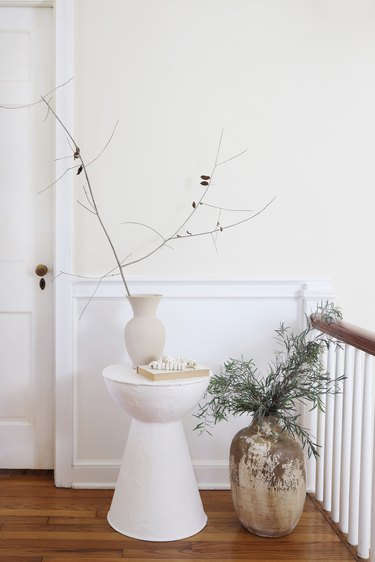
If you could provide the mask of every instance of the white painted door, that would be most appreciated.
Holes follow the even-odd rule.
[[[53,175],[53,119],[44,120],[47,110],[40,104],[24,109],[0,109],[0,468],[51,468],[53,463],[53,348],[52,233],[52,189],[38,196],[37,192],[51,183]],[[29,104],[51,89],[52,79],[52,8],[0,8],[0,105]],[[39,279],[33,271],[37,263],[46,264],[50,270],[46,276],[46,287],[43,292],[39,287]]]

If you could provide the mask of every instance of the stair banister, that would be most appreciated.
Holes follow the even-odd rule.
[[[374,364],[375,348],[375,333],[363,329],[344,321],[326,322],[319,314],[313,314],[310,319],[316,329],[330,335],[341,344],[334,354],[330,349],[327,355],[327,369],[333,377],[345,375],[342,394],[327,397],[325,415],[318,417],[318,439],[321,446],[321,459],[317,460],[316,481],[316,499],[322,502],[325,510],[330,512],[333,521],[343,533],[347,534],[348,543],[356,547],[358,556],[363,559],[368,559],[371,551],[371,561],[375,562],[375,465],[374,461],[375,439],[374,430],[375,376]]]

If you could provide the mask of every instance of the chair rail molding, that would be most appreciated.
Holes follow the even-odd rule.
[[[0,0],[0,7],[8,7],[12,8],[17,7],[26,7],[36,8],[55,7],[55,4],[62,0]]]
[[[282,320],[297,330],[303,325],[306,310],[314,311],[316,302],[333,299],[334,292],[328,279],[257,279],[150,277],[129,277],[129,287],[133,293],[158,293],[164,295],[157,314],[166,326],[167,335],[166,352],[172,355],[191,356],[217,372],[228,357],[250,356],[254,358],[261,370],[266,368],[275,348],[274,331]],[[70,307],[73,322],[67,326],[64,340],[67,354],[74,354],[72,371],[65,373],[65,382],[72,391],[61,394],[59,409],[65,413],[65,419],[60,418],[59,434],[64,443],[66,457],[61,459],[66,476],[70,475],[71,481],[64,480],[64,485],[83,488],[107,488],[115,485],[130,422],[130,418],[121,410],[114,407],[103,380],[102,370],[110,364],[128,362],[123,337],[123,327],[131,317],[131,308],[124,296],[122,281],[117,279],[104,280],[96,292],[97,280],[71,281],[72,293]],[[228,454],[230,441],[236,432],[250,421],[243,416],[213,427],[213,437],[193,431],[197,419],[191,414],[184,418],[184,426],[199,487],[203,489],[229,488]],[[66,458],[71,463],[68,471]],[[67,421],[67,411],[72,418]],[[88,302],[88,306],[81,317],[82,312]]]

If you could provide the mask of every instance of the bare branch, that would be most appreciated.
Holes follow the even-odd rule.
[[[216,226],[216,228],[218,228],[222,225],[220,225],[220,220],[222,211],[220,208],[218,215]],[[217,233],[216,231],[215,242],[216,243],[219,233],[219,230]]]
[[[214,166],[211,175],[211,180],[213,175],[213,174],[218,164],[219,155],[220,153],[221,147],[224,131],[224,129],[222,129],[221,132],[217,149]]]
[[[237,226],[241,224],[249,221],[253,219],[257,216],[264,212],[267,207],[277,198],[275,197],[270,201],[260,210],[251,216],[236,222],[230,224],[225,226],[220,225],[211,230],[194,233],[190,233],[181,235],[177,235],[170,239],[176,240],[186,238],[209,235],[221,232],[227,229]]]
[[[29,104],[18,105],[14,104],[4,105],[0,105],[0,109],[12,110],[16,110],[23,109],[37,105],[43,102],[41,101],[43,100],[38,100],[40,101],[36,101]]]
[[[208,204],[208,203],[203,202],[199,204],[201,205],[213,208],[218,209],[221,211],[236,212],[254,212],[254,210],[252,209],[238,209],[226,208],[221,206],[217,206],[212,204]]]
[[[119,122],[120,121],[117,121],[108,140],[102,149],[97,155],[97,156],[86,164],[86,167],[90,166],[90,165],[98,159],[104,152],[110,143],[114,135]]]
[[[14,104],[4,105],[0,105],[0,109],[4,109],[13,110],[23,109],[44,103],[42,99],[34,101],[28,104],[24,104],[18,105]],[[56,91],[65,86],[74,79],[72,77],[65,82],[59,85],[45,94],[45,97],[49,96]]]
[[[74,277],[82,279],[95,280],[102,279],[106,275],[97,277],[98,276],[88,276],[66,272],[62,270],[60,270],[60,272],[52,278],[53,282],[61,276],[64,275],[72,277]]]
[[[92,202],[89,197],[89,195],[84,184],[83,185],[83,190],[86,197],[88,203],[92,209],[93,211],[94,209],[94,207]]]
[[[47,101],[46,96],[40,96],[43,101],[47,106],[56,119],[62,127],[63,129],[66,133],[68,137],[73,144],[74,148],[76,149],[78,148],[76,144],[74,139],[69,131],[62,121],[56,113],[49,102]]]
[[[86,179],[88,190],[92,203],[93,209],[96,213],[99,222],[110,246],[119,270],[127,295],[130,295],[129,289],[124,274],[122,265],[119,259],[115,248],[99,212],[91,185],[90,179],[88,175],[86,166],[81,154],[80,150],[75,140],[67,128],[51,106],[44,96],[41,96],[43,100],[62,127],[73,144],[74,148],[74,157],[80,161]]]
[[[109,138],[102,149],[101,150],[93,159],[86,164],[86,167],[88,167],[97,160],[99,159],[99,158],[104,152],[109,145],[114,135],[119,122],[120,121],[117,121],[111,133]],[[57,161],[65,159],[69,159],[73,157],[71,154],[70,156],[66,156],[54,159]],[[74,152],[74,150],[71,146],[72,152]]]
[[[70,155],[61,157],[55,158],[55,162],[60,161],[66,159],[72,159],[73,157],[73,156],[71,153]]]
[[[46,187],[39,191],[37,194],[41,194],[55,186],[69,171],[79,168],[79,165],[75,165],[75,166],[70,167],[65,170],[62,175]]]
[[[120,224],[125,224],[138,225],[146,228],[150,230],[155,233],[162,238],[163,241],[167,242],[167,240],[161,233],[151,226],[141,222],[133,221],[125,221]]]
[[[81,201],[77,200],[77,203],[81,206],[86,210],[91,213],[95,215],[97,215],[97,212],[96,211],[91,209],[82,203]]]
[[[58,274],[53,278],[53,282],[55,280],[62,275],[67,275],[73,277],[81,278],[84,279],[97,280],[119,275],[119,273],[113,274],[114,271],[118,270],[118,266],[116,264],[116,266],[112,268],[106,273],[102,275],[98,276],[89,276],[77,274],[70,273],[60,270],[59,274]],[[129,253],[126,257],[121,260],[121,264],[122,264],[133,254]]]
[[[73,154],[73,158],[77,163],[69,167],[54,181],[38,193],[42,193],[51,188],[71,170],[78,169],[78,174],[84,173],[86,186],[82,185],[87,202],[87,204],[77,201],[83,208],[97,217],[115,259],[116,266],[104,275],[98,278],[98,283],[96,289],[83,310],[81,316],[94,296],[105,277],[120,274],[127,294],[131,295],[123,272],[124,268],[144,260],[164,247],[172,247],[167,244],[172,240],[190,237],[210,235],[217,251],[217,239],[218,233],[251,220],[260,214],[273,202],[274,198],[259,211],[243,219],[231,223],[225,226],[220,225],[221,212],[240,212],[253,213],[253,210],[241,209],[234,209],[222,207],[205,202],[205,198],[210,188],[213,184],[213,179],[218,167],[231,161],[247,152],[246,150],[220,161],[220,156],[223,137],[223,129],[221,132],[216,152],[214,164],[210,175],[201,175],[201,184],[204,188],[199,199],[193,202],[192,207],[179,227],[170,235],[166,237],[150,225],[134,221],[129,221],[122,223],[141,226],[155,233],[161,240],[154,248],[139,258],[127,261],[132,254],[120,261],[116,250],[98,209],[87,168],[101,156],[110,143],[115,133],[118,123],[117,121],[108,140],[98,154],[86,164],[76,141],[54,109],[51,104],[52,98],[51,93],[70,82],[71,79],[42,96],[40,100],[31,104],[19,106],[0,106],[5,109],[19,109],[36,105],[43,102],[47,108],[47,116],[51,113],[67,135],[67,141]],[[202,204],[219,210],[218,218],[215,228],[205,231],[193,233],[187,228],[189,222]],[[61,271],[56,278],[65,273]],[[68,158],[64,156],[56,160]],[[75,276],[86,278],[86,276]]]
[[[72,77],[68,79],[68,80],[54,88],[45,94],[45,98],[46,97],[55,92],[61,88],[62,88],[68,84],[73,81],[74,77]],[[40,103],[39,101],[38,103]]]
[[[203,193],[198,201],[194,203],[192,210],[190,211],[185,219],[177,230],[165,239],[163,236],[163,241],[152,250],[148,252],[139,258],[133,260],[122,266],[124,267],[128,267],[146,259],[158,251],[170,241],[184,238],[207,235],[218,233],[224,230],[224,228],[229,228],[250,220],[265,210],[272,201],[271,201],[261,210],[250,217],[224,227],[220,226],[208,231],[196,233],[179,234],[184,228],[201,205],[204,205],[204,199],[210,187],[217,168],[218,166],[236,158],[245,153],[247,151],[243,151],[219,163],[219,159],[223,136],[223,129],[220,135],[214,163],[211,174],[207,176],[202,176],[206,179],[203,184],[205,187]]]
[[[229,229],[249,221],[253,219],[265,211],[272,203],[276,199],[276,195],[260,210],[249,217],[243,219],[230,224],[225,226],[220,226],[208,231],[204,231],[192,234],[193,235],[184,235],[174,236],[172,239],[190,238],[191,236],[195,237],[200,236],[204,236],[209,235]]]
[[[81,312],[80,317],[79,315],[79,319],[80,321],[82,317],[87,308],[93,299],[101,284],[103,280],[103,278],[100,278],[95,289],[91,295],[89,299]]]
[[[216,240],[213,234],[211,234],[212,241],[213,243],[217,254],[219,254],[219,253],[217,245]]]
[[[47,109],[46,114],[44,118],[44,121],[46,121],[49,115],[49,109]],[[49,103],[51,102],[53,98],[51,97],[49,101]]]
[[[230,161],[239,157],[244,154],[249,150],[246,149],[241,152],[230,157],[218,163],[217,163],[216,167],[220,166]]]

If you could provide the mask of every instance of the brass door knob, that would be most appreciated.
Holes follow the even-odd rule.
[[[42,264],[38,264],[35,268],[35,270],[34,270],[37,276],[42,277],[43,277],[47,274],[48,270],[48,268],[46,265]]]

